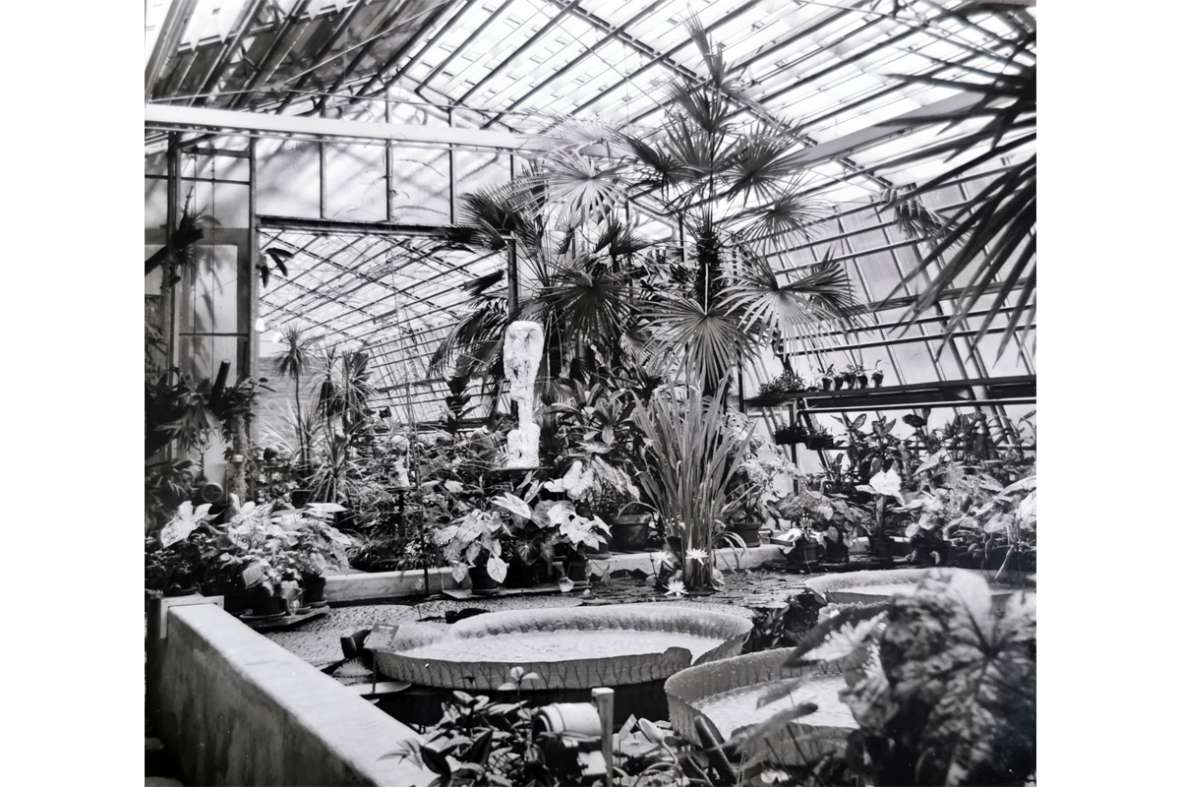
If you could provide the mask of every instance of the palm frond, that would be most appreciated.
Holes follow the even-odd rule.
[[[794,242],[810,241],[812,237],[810,228],[830,213],[830,205],[818,197],[803,193],[803,180],[800,175],[778,184],[778,194],[769,204],[763,205],[747,217],[747,222],[742,229],[742,235],[751,242],[763,244],[781,238]]]
[[[476,301],[471,311],[463,317],[439,343],[431,356],[427,370],[432,374],[439,374],[453,362],[467,372],[480,368],[494,368],[502,342],[503,333],[508,323],[507,300],[502,297],[485,296]]]
[[[754,354],[755,345],[731,311],[722,307],[720,298],[714,298],[708,307],[690,298],[673,296],[646,304],[643,313],[645,327],[650,333],[648,352],[655,358],[663,358],[670,374],[686,371],[689,379],[701,381],[707,391],[717,390],[718,385],[741,360]]]
[[[551,276],[550,283],[539,292],[535,299],[551,317],[560,321],[564,332],[582,342],[604,347],[616,346],[623,327],[628,321],[632,309],[625,278],[588,257],[580,257],[571,264],[557,268]]]
[[[821,328],[841,327],[854,323],[856,304],[852,294],[850,281],[844,266],[831,260],[830,250],[826,258],[805,274],[783,279],[787,274],[776,273],[766,258],[759,255],[747,255],[724,291],[720,308],[736,318],[743,332],[763,337],[781,337],[793,351],[801,349],[805,341],[815,336]]]
[[[1036,135],[1036,94],[1035,23],[1031,18],[1006,11],[995,18],[1008,24],[1014,35],[1008,39],[1010,52],[985,67],[971,68],[970,78],[943,79],[921,76],[900,77],[907,84],[934,84],[980,95],[980,99],[955,113],[907,119],[907,125],[924,126],[946,122],[953,126],[973,122],[972,131],[905,157],[898,165],[936,156],[969,154],[968,159],[907,193],[909,200],[930,192],[962,174],[984,168],[998,168],[998,172],[954,214],[920,263],[907,274],[887,298],[892,298],[912,282],[930,281],[907,313],[905,328],[935,303],[945,298],[949,289],[961,289],[939,353],[964,324],[971,309],[983,294],[992,289],[1002,268],[1008,271],[989,312],[983,317],[968,346],[973,349],[991,329],[1005,297],[1019,288],[1018,307],[1010,311],[997,357],[1006,349],[1024,319],[1026,335],[1032,320],[1022,310],[1035,301],[1036,195],[1036,152],[1026,152]],[[995,12],[994,3],[974,3],[948,13],[958,15]],[[932,229],[924,216],[919,216],[920,232]],[[940,268],[942,255],[957,247]]]

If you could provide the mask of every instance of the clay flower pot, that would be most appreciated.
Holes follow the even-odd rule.
[[[501,583],[490,577],[484,564],[470,568],[469,573],[473,594],[478,595],[496,595],[500,593]]]

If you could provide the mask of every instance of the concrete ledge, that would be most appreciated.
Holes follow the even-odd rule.
[[[784,560],[784,553],[782,548],[776,545],[762,545],[757,547],[750,547],[743,550],[726,547],[715,549],[716,566],[723,570],[744,569],[768,564]],[[657,553],[653,552],[614,554],[605,558],[592,558],[591,563],[596,572],[609,574],[616,571],[624,570],[631,571],[640,570],[649,574],[653,572]]]
[[[252,630],[213,604],[169,608],[167,638],[154,644],[150,662],[149,705],[156,717],[159,734],[178,755],[187,783],[207,785],[377,785],[381,787],[426,787],[434,777],[406,760],[387,756],[404,740],[417,738],[415,733],[302,660]]]
[[[364,572],[330,575],[325,578],[325,599],[330,603],[382,598],[423,595],[426,589],[422,569],[408,571]],[[429,573],[429,592],[435,593],[460,587],[461,583],[456,583],[449,568],[430,568]]]
[[[326,577],[325,598],[330,603],[339,603],[423,595],[425,588],[423,570],[414,570],[330,575]],[[720,548],[715,551],[718,565],[724,570],[761,566],[784,559],[783,549],[776,545],[763,545],[746,549]],[[596,573],[609,573],[620,570],[652,572],[656,552],[616,554],[603,558],[592,558],[591,563]],[[455,582],[449,568],[431,568],[429,572],[430,593],[462,587],[462,583]]]

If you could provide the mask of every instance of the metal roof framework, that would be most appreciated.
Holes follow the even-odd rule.
[[[685,27],[690,15],[698,17],[758,106],[737,114],[735,123],[776,119],[797,124],[801,145],[823,149],[868,134],[883,121],[956,99],[946,87],[905,84],[895,76],[919,74],[951,78],[965,74],[1002,40],[1003,27],[989,20],[965,21],[940,16],[958,0],[651,0],[639,3],[597,0],[154,0],[148,4],[145,33],[145,96],[149,104],[319,118],[392,120],[465,129],[552,135],[576,123],[645,133],[659,128],[673,80],[699,80],[705,66]],[[374,367],[407,369],[456,320],[463,302],[462,283],[503,264],[494,256],[438,247],[437,238],[369,229],[327,232],[276,220],[259,222],[259,243],[299,252],[299,271],[272,284],[259,299],[261,314],[276,322],[300,317],[347,341],[367,342],[379,352]],[[810,191],[846,211],[869,205],[890,185],[914,182],[944,170],[946,161],[894,164],[939,137],[940,128],[875,138],[810,172]],[[161,128],[147,124],[148,151],[158,149],[166,137]],[[443,387],[418,374],[431,396],[441,398]],[[213,138],[213,131],[188,135],[190,141]],[[410,381],[389,379],[388,387],[412,387]],[[846,232],[836,217],[833,238]]]

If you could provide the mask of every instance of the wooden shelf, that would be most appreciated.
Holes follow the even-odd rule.
[[[771,396],[756,396],[745,400],[746,405],[752,407],[785,407],[795,403],[798,412],[830,412],[862,410],[911,409],[945,407],[1036,403],[1036,379],[1035,375],[961,380],[839,390],[801,391]]]

